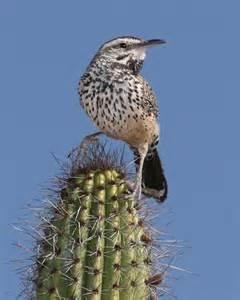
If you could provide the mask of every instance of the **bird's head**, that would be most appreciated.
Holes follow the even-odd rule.
[[[121,67],[129,69],[134,73],[138,73],[142,67],[145,57],[147,49],[152,46],[166,43],[165,40],[160,39],[156,39],[146,40],[135,37],[129,36],[119,37],[106,42],[101,46],[96,55],[94,59],[104,59],[114,67]]]

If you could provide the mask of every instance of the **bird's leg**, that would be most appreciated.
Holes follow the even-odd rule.
[[[145,144],[138,148],[138,151],[140,158],[138,170],[136,176],[134,187],[134,189],[133,193],[134,197],[136,197],[137,200],[140,200],[142,188],[141,186],[142,184],[142,173],[144,161],[147,154],[148,148],[148,144]]]
[[[98,140],[97,136],[102,135],[100,134],[104,134],[100,131],[97,132],[93,134],[89,135],[88,135],[84,138],[79,147],[79,150],[80,152],[83,151],[83,154],[86,153],[88,146],[92,144],[96,144],[98,141]]]
[[[97,135],[98,136],[104,133],[100,131],[96,132],[96,133],[85,136],[84,138],[78,147],[74,148],[68,155],[68,157],[72,156],[73,153],[77,151],[77,157],[80,157],[82,153],[83,154],[86,154],[87,149],[89,145],[94,144],[96,144],[98,141]]]

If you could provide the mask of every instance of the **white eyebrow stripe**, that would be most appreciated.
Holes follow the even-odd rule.
[[[133,43],[138,43],[142,41],[143,41],[143,40],[139,38],[138,40],[138,38],[130,37],[119,37],[121,38],[117,38],[109,41],[104,44],[101,48],[102,49],[113,47],[121,43],[128,43],[126,44]]]

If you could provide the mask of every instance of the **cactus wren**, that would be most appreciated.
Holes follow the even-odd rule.
[[[110,137],[127,142],[134,152],[137,172],[134,188],[134,194],[140,197],[143,186],[143,193],[153,196],[159,201],[164,201],[167,195],[167,184],[158,154],[157,150],[157,146],[159,138],[159,126],[157,121],[158,111],[156,98],[154,93],[149,85],[140,74],[144,61],[146,50],[151,46],[165,43],[165,41],[160,39],[146,40],[130,36],[126,36],[113,39],[103,44],[99,49],[87,68],[80,81],[79,86],[80,101],[81,105],[95,124],[101,131],[93,136],[103,133]]]

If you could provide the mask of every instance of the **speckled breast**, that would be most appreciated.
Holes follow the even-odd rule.
[[[95,79],[96,80],[89,79],[87,83],[82,81],[80,84],[80,90],[81,104],[89,116],[100,130],[112,138],[124,140],[134,147],[137,147],[141,144],[146,142],[150,145],[159,132],[159,128],[157,123],[155,114],[144,106],[144,102],[142,98],[142,86],[131,78],[123,78],[124,80],[117,82],[105,82]]]

